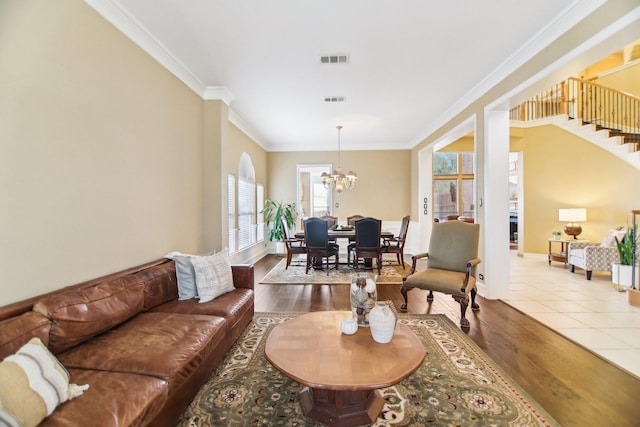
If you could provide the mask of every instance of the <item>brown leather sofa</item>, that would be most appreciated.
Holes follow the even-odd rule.
[[[235,290],[206,303],[199,303],[197,299],[178,301],[174,261],[163,259],[94,280],[69,287],[0,308],[0,360],[15,352],[33,337],[39,337],[69,371],[71,383],[91,385],[84,394],[60,405],[40,426],[172,426],[234,342],[254,317],[254,274],[252,265],[232,266]]]

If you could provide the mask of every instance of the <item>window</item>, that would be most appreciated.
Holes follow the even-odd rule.
[[[433,160],[433,183],[434,205],[434,218],[445,221],[449,217],[465,216],[474,217],[474,175],[473,171],[474,159],[474,154],[470,152],[459,153],[451,152],[435,152]]]
[[[229,173],[228,178],[228,250],[230,254],[237,252],[237,241],[236,218],[236,201],[235,176]]]
[[[259,212],[263,209],[264,205],[264,186],[261,184],[256,184],[256,199],[257,211]],[[265,235],[265,230],[264,215],[257,215],[257,241],[259,242],[264,241]]]
[[[238,183],[238,249],[243,250],[256,242],[256,235],[254,226],[255,208],[255,187],[254,183],[243,178],[239,178]]]

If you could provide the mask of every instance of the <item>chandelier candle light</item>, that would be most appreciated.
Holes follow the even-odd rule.
[[[341,193],[343,189],[351,189],[355,187],[355,184],[358,177],[355,172],[349,171],[346,175],[342,173],[340,154],[340,134],[342,127],[341,125],[336,126],[338,133],[338,168],[331,174],[324,172],[321,175],[323,184],[326,189],[335,188],[338,193]]]

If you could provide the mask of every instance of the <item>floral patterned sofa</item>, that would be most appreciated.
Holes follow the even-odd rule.
[[[612,268],[611,264],[619,262],[619,256],[615,240],[616,236],[620,240],[624,237],[626,230],[623,226],[609,231],[601,243],[596,243],[582,242],[578,240],[569,242],[568,255],[568,262],[571,267],[571,273],[575,272],[575,267],[582,268],[585,272],[587,281],[591,279],[593,271],[606,271],[611,272]]]

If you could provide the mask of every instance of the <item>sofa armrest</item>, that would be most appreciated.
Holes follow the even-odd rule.
[[[238,288],[254,289],[254,265],[246,264],[231,265],[234,285],[237,289]]]

